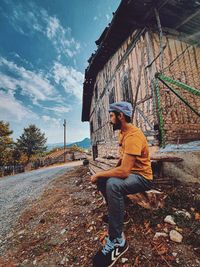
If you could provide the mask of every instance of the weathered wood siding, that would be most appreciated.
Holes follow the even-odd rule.
[[[156,99],[153,80],[155,73],[161,70],[160,42],[157,34],[150,32],[141,33],[140,31],[135,31],[109,60],[101,71],[97,74],[91,106],[90,115],[90,124],[92,145],[97,147],[99,157],[107,157],[112,156],[116,157],[118,149],[117,140],[117,132],[113,133],[112,128],[109,123],[109,114],[108,112],[109,102],[125,100],[131,102],[135,105],[135,109],[133,123],[142,129],[146,136],[150,145],[155,146],[159,144],[159,134],[154,129],[158,124],[158,119]],[[161,90],[161,101],[165,132],[166,142],[182,142],[200,139],[200,119],[175,96],[159,83]],[[175,79],[184,82],[193,87],[200,88],[199,67],[200,49],[196,47],[192,46],[168,36],[163,38],[163,68],[165,74]],[[184,91],[182,95],[197,109],[200,109],[200,100],[196,97]]]
[[[200,140],[200,118],[164,85],[160,82],[159,84],[161,95],[161,102],[163,114],[165,135],[167,143],[183,143],[195,140]],[[170,37],[164,36],[163,39],[163,45],[165,45],[163,62],[164,64],[163,69],[163,73],[175,80],[180,81],[188,85],[200,90],[200,48]],[[189,104],[199,112],[200,112],[200,97],[194,95],[176,86],[172,85],[172,87],[176,90],[186,99]],[[160,44],[157,34],[152,34],[154,55],[159,54]],[[160,59],[158,58],[155,62],[157,71],[160,69]]]

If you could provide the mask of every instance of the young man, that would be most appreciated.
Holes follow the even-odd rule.
[[[113,125],[113,130],[121,130],[119,136],[120,159],[116,167],[107,171],[103,171],[91,176],[91,183],[97,183],[98,190],[101,191],[105,198],[108,208],[108,218],[109,228],[108,230],[109,236],[106,240],[106,244],[101,250],[97,252],[93,259],[93,266],[98,267],[106,267],[113,266],[119,257],[120,258],[128,249],[128,245],[123,234],[124,208],[124,197],[129,194],[133,194],[145,191],[150,189],[153,177],[152,172],[148,144],[146,138],[140,129],[131,124],[131,121],[133,109],[131,104],[127,102],[117,102],[110,105],[109,111],[111,124]]]

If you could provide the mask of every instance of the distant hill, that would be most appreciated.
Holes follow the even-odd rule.
[[[67,147],[70,147],[76,144],[78,147],[82,147],[82,148],[86,149],[90,148],[91,144],[90,139],[88,138],[86,138],[81,141],[71,143],[67,143]],[[62,143],[57,143],[53,144],[47,144],[47,151],[49,151],[53,149],[54,148],[58,147],[62,147],[65,145]]]
[[[91,142],[89,138],[86,138],[81,141],[77,142],[76,142],[69,144],[67,144],[67,147],[70,147],[76,144],[79,148],[80,147],[87,149],[90,148],[91,144]]]

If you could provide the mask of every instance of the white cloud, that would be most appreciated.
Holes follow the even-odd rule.
[[[52,71],[55,81],[57,84],[61,84],[67,93],[70,93],[77,97],[80,101],[82,98],[82,90],[84,78],[84,75],[80,72],[71,67],[64,66],[61,64],[57,62],[56,62],[53,67]]]
[[[27,95],[32,98],[33,102],[48,100],[54,100],[56,95],[56,91],[47,78],[41,73],[36,73],[32,71],[28,70],[23,67],[20,67],[14,63],[4,58],[0,57],[0,67],[8,69],[12,76],[12,78],[8,73],[7,75],[3,73],[0,72],[0,87],[5,89],[12,90],[16,90],[19,86],[22,90],[22,94]]]
[[[71,109],[70,107],[62,106],[55,106],[53,107],[44,107],[45,109],[53,111],[57,113],[67,113],[72,110]]]
[[[38,116],[26,107],[19,101],[16,100],[12,92],[11,91],[7,92],[0,91],[0,100],[1,98],[0,105],[0,109],[1,119],[8,121],[22,121],[22,120],[27,118],[32,119],[37,119],[38,117]]]
[[[3,15],[7,17],[8,21],[11,23],[15,30],[19,32],[24,35],[30,36],[31,34],[33,35],[36,31],[42,34],[50,40],[53,44],[56,51],[60,54],[70,57],[72,57],[79,52],[80,48],[80,43],[73,38],[71,30],[69,27],[63,27],[60,21],[57,17],[49,15],[47,11],[43,8],[38,7],[34,2],[27,2],[22,4],[18,3],[13,3],[15,8],[8,14],[3,13]]]
[[[48,17],[46,18],[47,22],[47,36],[52,42],[59,55],[62,54],[67,55],[70,57],[74,57],[72,56],[76,55],[80,48],[80,44],[72,37],[71,36],[71,30],[69,27],[65,28],[61,25],[59,20],[55,17]]]
[[[59,28],[60,27],[59,22],[59,20],[55,17],[50,17],[47,28],[47,35],[49,39],[51,39],[55,37],[56,33],[56,32]]]

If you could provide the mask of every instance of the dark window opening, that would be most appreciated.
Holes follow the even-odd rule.
[[[92,148],[93,156],[93,160],[95,160],[98,156],[98,150],[97,145],[93,145]]]
[[[115,101],[115,89],[114,86],[110,92],[109,97],[109,104],[116,102]]]
[[[102,122],[100,110],[99,111],[97,115],[98,117],[98,128],[100,128],[102,124]]]
[[[95,90],[95,100],[99,99],[98,98],[98,88],[96,84],[95,88],[94,92]]]
[[[125,74],[122,80],[122,95],[123,101],[131,102],[132,104],[132,92],[130,78],[129,80],[128,74]]]
[[[93,122],[91,120],[90,125],[90,127],[91,135],[94,131],[93,126]]]

